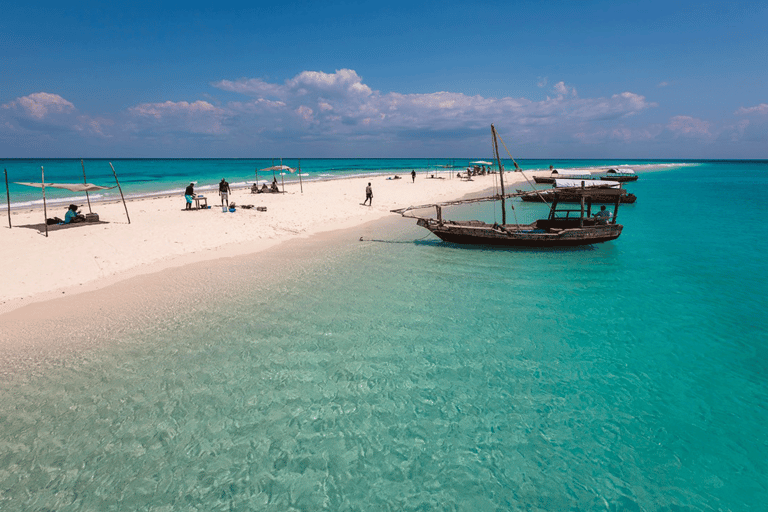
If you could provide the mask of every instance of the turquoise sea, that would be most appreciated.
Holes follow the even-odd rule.
[[[81,333],[95,342],[41,369],[33,361],[0,379],[0,510],[39,511],[623,511],[759,511],[768,504],[768,277],[767,204],[761,191],[768,185],[768,161],[702,161],[683,167],[640,173],[640,180],[627,186],[639,199],[618,212],[625,231],[617,241],[573,250],[518,250],[462,247],[441,242],[406,218],[353,230],[301,259],[287,258],[279,279],[257,284],[243,277],[260,272],[261,257],[244,257],[221,264],[223,280],[231,273],[243,283],[185,309],[160,309],[136,321],[132,329]],[[457,216],[490,218],[499,213],[483,203],[472,210],[449,210]],[[241,173],[210,171],[205,179],[246,179],[248,164]],[[513,202],[515,215],[528,218],[538,206]],[[554,162],[557,167],[579,167],[600,162]],[[400,166],[427,169],[428,163],[408,161]],[[525,166],[547,167],[550,162],[520,162]]]
[[[412,169],[423,175],[433,174],[445,177],[465,169],[470,162],[479,160],[492,161],[490,157],[479,159],[228,159],[48,159],[20,159],[0,160],[0,165],[7,174],[11,208],[42,204],[41,189],[18,185],[18,182],[41,182],[44,173],[46,183],[82,183],[85,177],[88,183],[110,187],[116,186],[115,173],[126,198],[157,195],[182,194],[189,183],[195,183],[197,192],[218,190],[218,182],[224,177],[232,186],[245,186],[257,182],[262,183],[277,179],[280,184],[303,181],[324,180],[369,175],[409,174]],[[518,162],[523,169],[548,169],[550,164],[560,168],[579,167],[604,167],[618,165],[618,161],[586,160],[522,160]],[[85,195],[47,187],[45,196],[49,204],[85,203]],[[120,191],[116,188],[89,195],[92,200],[120,200]],[[295,172],[263,171],[282,164],[292,168]],[[652,164],[654,161],[622,161],[627,164]],[[514,169],[512,162],[508,159],[503,163],[507,169]],[[7,198],[3,197],[1,208],[6,206]]]

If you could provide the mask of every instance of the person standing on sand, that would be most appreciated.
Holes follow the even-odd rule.
[[[373,194],[372,189],[370,181],[365,189],[366,193],[366,198],[363,204],[361,205],[366,205],[366,203],[370,201],[369,206],[372,206],[372,200]]]
[[[415,170],[412,170],[411,174],[412,178],[412,182],[416,183],[415,182],[416,173]]]
[[[221,202],[222,206],[226,206],[229,204],[228,199],[229,195],[231,191],[228,183],[223,177],[219,185],[219,190],[221,197]]]
[[[194,183],[190,183],[189,186],[186,187],[185,192],[186,206],[186,210],[192,210],[192,202],[195,196],[194,191]]]

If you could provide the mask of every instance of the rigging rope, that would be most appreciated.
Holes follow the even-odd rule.
[[[535,187],[528,178],[511,155],[506,145],[501,137],[497,131],[497,137],[501,142],[515,166],[516,170],[519,170],[525,179],[539,197],[545,204],[550,204]]]

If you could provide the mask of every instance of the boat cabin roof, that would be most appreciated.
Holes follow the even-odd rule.
[[[612,169],[608,169],[607,173],[616,174],[634,174],[634,170],[630,169],[618,169],[610,168]]]
[[[586,171],[572,170],[560,170],[554,169],[551,174],[556,174],[566,176],[585,176],[590,175],[590,173]]]

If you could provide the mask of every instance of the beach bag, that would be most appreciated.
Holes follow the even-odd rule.
[[[49,218],[46,220],[46,224],[49,225],[55,225],[64,222],[63,220],[57,217],[53,217],[55,218]]]
[[[95,213],[87,213],[86,215],[85,213],[85,218],[86,222],[98,222],[99,220],[99,215]]]

